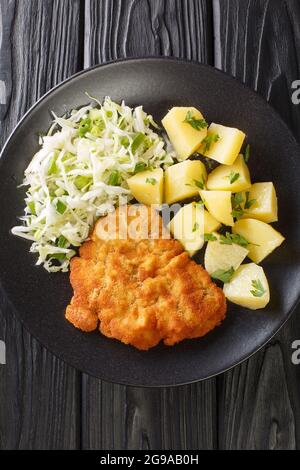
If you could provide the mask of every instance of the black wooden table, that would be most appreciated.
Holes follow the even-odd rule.
[[[0,298],[0,338],[6,342],[8,364],[0,366],[0,449],[214,449],[300,449],[300,367],[292,364],[292,342],[300,338],[300,308],[269,345],[246,362],[223,375],[201,383],[177,388],[146,390],[109,384],[80,373],[54,357],[30,336],[14,318],[5,299]],[[53,86],[81,69],[113,59],[132,56],[160,55],[182,57],[213,65],[233,75],[257,91],[275,107],[300,141],[300,107],[292,104],[292,82],[300,78],[300,0],[0,0],[1,19],[0,30],[0,141],[2,145],[16,123],[36,100]]]

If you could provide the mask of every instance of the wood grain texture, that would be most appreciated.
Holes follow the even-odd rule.
[[[24,330],[18,320],[14,318],[12,309],[0,294],[0,339],[5,340],[7,351],[7,364],[0,367],[0,449],[77,448],[79,441],[80,429],[78,425],[80,405],[78,401],[80,386],[80,375],[50,354]],[[18,120],[33,103],[50,88],[80,68],[79,58],[79,18],[80,4],[78,0],[21,0],[13,2],[9,0],[10,22],[6,22],[6,14],[1,15],[1,29],[6,30],[6,34],[2,36],[1,51],[7,50],[12,64],[0,79],[6,80],[8,93],[5,105],[7,113],[3,113],[4,120],[0,124],[1,147]],[[7,0],[1,0],[1,12],[5,11]]]
[[[182,57],[206,63],[212,63],[212,27],[211,4],[210,0],[86,0],[85,33],[85,46],[84,63],[86,67],[106,61],[124,57],[158,55]]]
[[[82,413],[82,444],[84,449],[181,449],[214,448],[216,444],[216,398],[215,379],[199,384],[183,387],[177,389],[153,390],[130,388],[108,384],[84,375],[82,387],[83,404]],[[88,66],[123,57],[161,55],[182,57],[210,63],[212,59],[212,19],[209,1],[196,0],[103,0],[86,0],[85,43],[84,65]]]
[[[257,91],[275,107],[300,141],[300,108],[291,103],[291,83],[300,77],[300,45],[300,5],[298,1],[264,0],[214,0],[215,65],[233,75]],[[291,364],[291,343],[300,337],[299,307],[291,320],[267,347],[247,362],[218,379],[219,399],[219,447],[227,449],[291,449],[300,448],[300,409],[299,404],[300,368]]]

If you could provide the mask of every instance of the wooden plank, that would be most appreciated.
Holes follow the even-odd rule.
[[[22,328],[21,324],[14,318],[11,308],[0,294],[0,339],[6,341],[7,355],[7,364],[0,366],[0,449],[50,449],[59,448],[66,449],[79,447],[80,428],[78,424],[80,405],[79,401],[80,385],[80,374],[50,354]],[[0,74],[1,86],[1,120],[0,127],[1,145],[18,120],[33,103],[50,88],[68,76],[80,69],[79,54],[79,24],[80,0],[72,0],[14,1],[0,0],[1,14],[0,30],[5,32],[1,39],[0,54],[6,57],[5,66],[5,74]]]
[[[128,388],[105,383],[84,375],[82,385],[83,407],[82,444],[85,449],[179,449],[213,448],[216,443],[215,380],[175,389],[146,389]],[[171,55],[210,63],[212,58],[212,39],[210,2],[201,0],[126,0],[101,0],[86,0],[85,38],[85,52],[84,63],[86,67],[109,60],[128,56]]]
[[[300,109],[291,103],[291,83],[300,78],[300,50],[296,46],[300,40],[300,6],[298,1],[264,0],[214,0],[215,65],[232,74],[257,91],[275,107],[300,140]],[[282,331],[266,348],[247,362],[224,375],[218,381],[219,399],[219,446],[223,449],[294,449],[300,446],[300,408],[299,404],[300,368],[291,364],[292,341],[300,338],[300,308]]]

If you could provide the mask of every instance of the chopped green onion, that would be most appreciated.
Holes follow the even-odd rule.
[[[113,170],[110,174],[108,181],[108,184],[112,186],[119,186],[120,184],[120,174],[118,170]]]
[[[147,164],[143,162],[140,162],[135,165],[134,173],[137,173],[145,171],[147,168]]]
[[[90,184],[91,184],[92,180],[90,177],[86,176],[77,176],[75,179],[74,183],[77,189],[80,190],[81,190],[86,187]]]
[[[60,200],[58,200],[56,204],[56,209],[59,214],[63,215],[65,212],[67,208],[67,206]]]
[[[137,150],[141,145],[144,141],[145,139],[145,135],[141,133],[138,133],[134,139],[131,146],[132,153],[135,154]]]
[[[79,129],[79,133],[80,137],[84,137],[86,133],[90,131],[92,127],[92,122],[90,118],[85,118],[87,119],[82,119],[80,122]]]

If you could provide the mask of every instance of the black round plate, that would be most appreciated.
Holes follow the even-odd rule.
[[[108,381],[131,385],[152,386],[178,385],[204,379],[225,371],[252,355],[274,335],[287,319],[298,301],[300,286],[300,199],[298,195],[300,184],[300,166],[299,149],[291,133],[275,112],[257,95],[232,78],[210,67],[174,59],[154,59],[136,59],[111,63],[82,72],[58,86],[40,100],[26,115],[14,131],[2,153],[0,163],[0,264],[1,268],[0,277],[2,287],[14,310],[31,334],[56,355],[82,371]],[[143,104],[146,111],[153,114],[158,122],[173,105],[192,105],[200,109],[208,120],[239,128],[245,131],[251,144],[250,170],[254,181],[274,181],[279,199],[279,229],[286,237],[286,243],[263,263],[271,287],[271,302],[265,310],[251,311],[229,304],[227,317],[223,324],[202,339],[185,341],[173,347],[159,346],[147,352],[142,352],[96,333],[84,334],[65,321],[64,310],[72,295],[67,274],[48,274],[42,267],[36,267],[34,255],[29,253],[29,244],[10,234],[10,230],[23,211],[24,191],[16,188],[22,181],[24,171],[38,147],[38,133],[48,128],[51,120],[51,110],[60,116],[68,110],[89,103],[85,92],[100,99],[107,95],[118,101],[124,100],[131,106]]]

